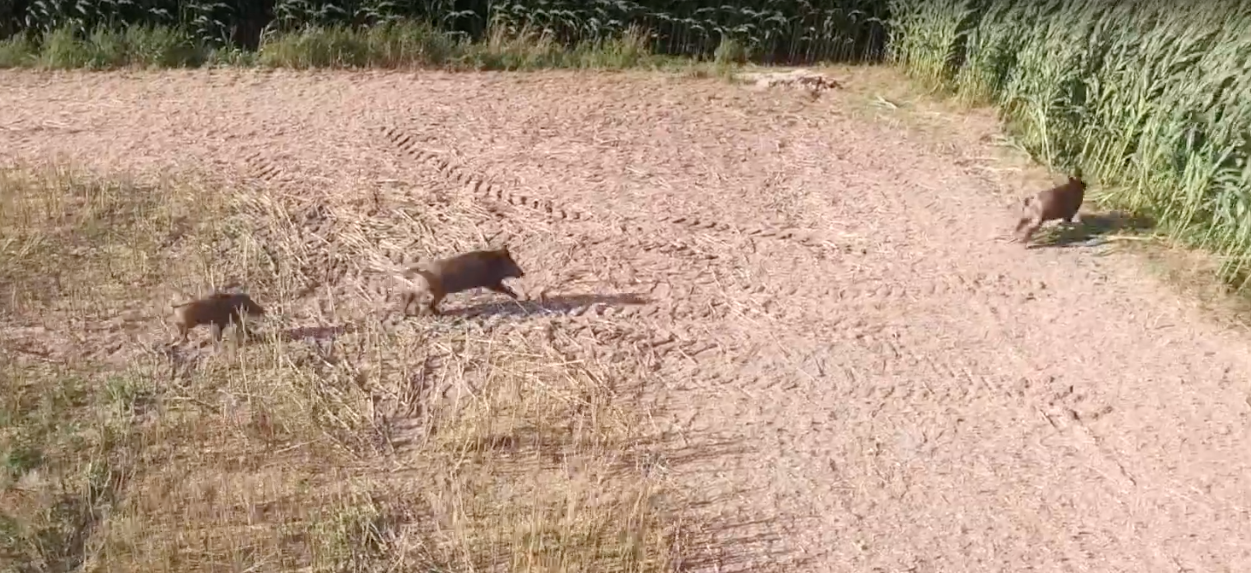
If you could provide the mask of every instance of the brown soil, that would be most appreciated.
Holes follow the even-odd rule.
[[[652,75],[200,72],[0,75],[0,162],[24,163],[64,155],[97,169],[160,173],[194,169],[247,179],[275,196],[296,196],[390,226],[405,205],[456,205],[490,212],[481,235],[502,232],[528,276],[514,283],[531,301],[518,305],[489,293],[449,297],[444,311],[537,334],[555,325],[576,332],[612,328],[618,344],[655,346],[646,397],[665,413],[655,423],[706,454],[702,462],[672,466],[676,478],[707,495],[704,518],[729,525],[711,543],[725,553],[718,570],[766,568],[819,571],[1098,571],[1251,570],[1249,348],[1245,339],[1215,325],[1126,256],[1100,256],[1090,248],[1026,248],[1000,240],[1014,222],[1005,198],[1037,190],[999,190],[961,159],[986,154],[967,140],[945,154],[911,133],[847,111],[855,86],[813,98],[794,90],[755,90],[707,80]],[[312,308],[319,298],[374,288],[362,274],[342,273],[304,296]],[[486,245],[448,240],[416,254],[445,255]],[[403,246],[375,244],[378,261],[400,263]],[[149,339],[168,337],[166,326],[151,324]]]

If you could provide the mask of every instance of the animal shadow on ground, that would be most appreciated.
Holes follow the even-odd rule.
[[[276,339],[286,341],[322,340],[331,339],[341,334],[355,330],[355,325],[322,325],[281,329],[251,327],[247,336],[238,337],[233,329],[225,331],[221,341],[216,344],[208,337],[183,343],[175,341],[158,344],[157,352],[177,364],[190,363],[208,353],[227,350],[231,348],[238,349],[271,343]]]
[[[1155,221],[1149,217],[1136,215],[1121,211],[1113,211],[1105,213],[1082,214],[1081,223],[1068,226],[1062,223],[1046,230],[1045,235],[1041,233],[1039,239],[1027,248],[1064,248],[1084,246],[1085,241],[1123,231],[1144,231],[1155,227]]]
[[[623,294],[588,294],[550,295],[538,300],[514,300],[508,299],[497,302],[483,302],[462,307],[443,310],[441,315],[465,318],[483,315],[491,315],[515,317],[548,312],[562,313],[571,311],[575,308],[597,304],[616,305],[639,305],[648,303],[649,299],[635,293],[625,293]]]

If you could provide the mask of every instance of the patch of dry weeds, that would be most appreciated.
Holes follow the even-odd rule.
[[[311,268],[339,257],[308,246],[306,224],[259,189],[225,191],[202,180],[104,180],[68,170],[38,168],[0,173],[0,333],[0,557],[14,571],[106,570],[111,571],[667,571],[679,562],[678,500],[663,478],[663,458],[647,431],[646,414],[623,381],[637,379],[633,361],[598,359],[555,331],[544,335],[464,321],[442,329],[416,321],[359,320],[355,328],[327,332],[283,328],[304,298],[320,296]],[[204,332],[193,332],[193,344],[174,346],[174,331],[166,322],[170,304],[231,283],[242,285],[274,314],[258,326],[259,338],[213,350]]]

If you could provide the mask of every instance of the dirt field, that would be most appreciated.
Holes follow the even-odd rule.
[[[1004,204],[1023,191],[1003,188],[973,165],[989,148],[974,135],[954,132],[947,148],[852,110],[861,93],[835,91],[816,99],[786,90],[755,91],[716,80],[654,75],[545,73],[501,75],[180,72],[78,75],[0,74],[0,161],[15,165],[62,156],[100,171],[169,175],[196,171],[304,210],[291,224],[310,233],[309,249],[327,253],[325,274],[275,300],[292,329],[332,326],[387,309],[387,282],[366,269],[506,242],[528,275],[515,283],[526,299],[519,303],[489,292],[454,295],[443,303],[449,316],[407,318],[410,328],[436,333],[471,328],[523,337],[578,339],[584,352],[629,370],[652,429],[682,445],[684,455],[657,453],[666,477],[699,495],[698,520],[712,524],[704,570],[869,571],[1251,571],[1250,360],[1246,338],[1214,324],[1129,258],[1086,245],[1028,249],[995,239],[1013,224]],[[167,327],[150,320],[118,327],[103,359],[123,363],[170,335]],[[420,245],[401,242],[416,224],[427,226]]]

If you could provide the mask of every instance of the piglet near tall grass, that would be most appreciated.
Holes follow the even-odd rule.
[[[1083,201],[1086,184],[1080,179],[1080,172],[1075,176],[1069,176],[1067,182],[1023,199],[1020,206],[1021,212],[1015,231],[1015,241],[1026,243],[1046,221],[1059,219],[1069,224],[1081,222],[1079,211]]]

